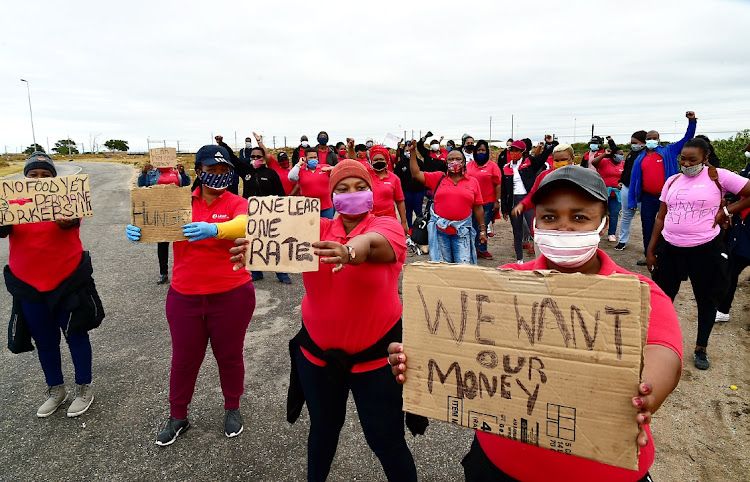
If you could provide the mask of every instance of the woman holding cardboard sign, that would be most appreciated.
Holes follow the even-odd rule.
[[[182,227],[184,235],[190,240],[174,242],[173,279],[166,298],[166,314],[172,341],[172,356],[169,397],[170,417],[155,441],[157,445],[164,446],[172,444],[180,434],[190,427],[187,415],[200,367],[203,361],[209,340],[219,368],[221,386],[225,401],[224,433],[228,437],[239,435],[243,430],[243,423],[239,408],[241,396],[244,390],[244,371],[243,348],[245,334],[255,308],[255,294],[248,271],[233,271],[224,260],[232,242],[221,237],[216,221],[230,221],[247,213],[247,200],[226,190],[233,180],[234,173],[229,154],[224,147],[208,145],[197,150],[195,167],[200,183],[192,195],[192,222]],[[126,232],[130,241],[137,242],[140,238],[140,229],[129,224]]]
[[[654,449],[649,426],[652,416],[676,386],[681,375],[682,339],[678,319],[670,300],[654,282],[641,275],[637,275],[641,282],[647,283],[650,289],[650,314],[641,383],[630,402],[633,408],[634,420],[641,428],[635,441],[640,448],[638,470],[634,471],[616,467],[531,445],[490,433],[477,431],[470,451],[462,461],[467,481],[504,480],[561,480],[651,481],[648,471],[654,460]],[[595,171],[577,166],[566,166],[552,172],[543,179],[532,199],[536,206],[534,238],[541,256],[532,262],[506,265],[501,267],[518,270],[552,269],[565,273],[610,275],[614,273],[632,274],[616,265],[598,246],[601,232],[606,227],[608,211],[608,192],[603,180]],[[398,382],[405,383],[408,357],[401,343],[393,343],[389,348],[389,362]],[[582,393],[598,390],[603,386],[581,386]],[[601,380],[602,385],[611,381]]]
[[[302,329],[290,344],[292,371],[287,409],[287,420],[294,423],[306,401],[311,421],[308,443],[308,481],[321,481],[327,478],[337,448],[339,433],[345,420],[347,395],[352,392],[367,442],[380,460],[388,480],[416,481],[415,463],[404,439],[404,415],[401,409],[401,389],[390,374],[386,356],[388,343],[401,337],[401,303],[398,293],[398,278],[406,257],[406,245],[402,226],[392,216],[378,217],[372,214],[373,198],[371,173],[355,160],[343,160],[331,170],[328,195],[340,216],[333,220],[321,218],[320,241],[313,244],[320,259],[319,271],[302,274],[306,292],[302,301]],[[231,250],[236,270],[244,271],[244,257],[247,241],[244,237],[234,241],[239,246]],[[243,227],[238,225],[237,236],[243,236]]]

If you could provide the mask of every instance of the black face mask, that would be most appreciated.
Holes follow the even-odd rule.
[[[467,145],[463,147],[465,148],[463,149],[467,150],[465,151],[470,153],[474,151],[475,146],[473,145]]]
[[[387,164],[385,161],[377,161],[372,164],[373,169],[377,171],[379,171],[386,168]]]

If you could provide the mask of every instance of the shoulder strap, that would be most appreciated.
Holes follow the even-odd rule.
[[[443,175],[438,182],[435,189],[433,193],[433,200],[435,196],[440,186],[440,185],[447,175],[448,174],[443,174]]]
[[[681,173],[676,176],[675,177],[670,183],[668,187],[668,189],[670,189],[674,183],[682,174]]]

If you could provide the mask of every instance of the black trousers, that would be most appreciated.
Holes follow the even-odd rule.
[[[159,265],[159,269],[160,275],[168,275],[168,270],[169,250],[170,242],[158,242],[157,245],[157,252]]]
[[[730,254],[729,263],[729,286],[726,293],[719,302],[717,308],[722,313],[728,314],[731,308],[738,283],[739,277],[744,269],[750,266],[750,259],[739,255]]]

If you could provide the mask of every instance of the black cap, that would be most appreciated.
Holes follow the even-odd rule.
[[[599,136],[592,136],[590,143],[602,144],[602,138]]]
[[[233,167],[233,165],[230,161],[229,153],[223,146],[211,145],[205,145],[197,151],[195,159],[196,166],[199,164],[207,166],[213,165],[219,163],[225,163]]]
[[[604,202],[608,202],[608,193],[607,188],[600,174],[596,171],[576,165],[569,165],[556,169],[544,177],[540,183],[537,190],[532,197],[532,202],[536,203],[540,195],[549,188],[551,184],[565,181],[573,184],[584,190],[596,199]]]
[[[280,160],[285,159],[289,159],[288,155],[286,152],[282,151],[279,151],[277,159]]]
[[[55,178],[57,176],[56,169],[53,161],[51,157],[45,153],[41,152],[34,152],[27,160],[24,169],[24,176],[28,175],[28,171],[35,169],[44,169],[50,171]]]

